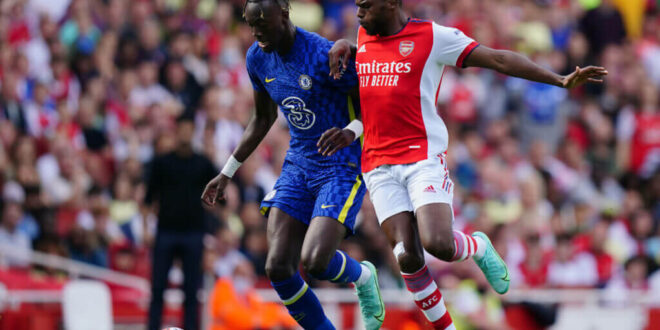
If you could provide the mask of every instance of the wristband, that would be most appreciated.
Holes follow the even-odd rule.
[[[230,178],[232,178],[235,173],[242,164],[241,162],[237,161],[233,155],[230,156],[230,157],[223,168],[221,172],[224,175]]]
[[[345,129],[351,130],[355,133],[355,137],[354,140],[356,140],[360,138],[361,135],[362,137],[363,131],[363,125],[361,121],[356,119],[355,119],[346,126]]]

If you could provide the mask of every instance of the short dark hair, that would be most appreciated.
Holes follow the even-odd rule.
[[[185,123],[187,122],[195,124],[194,123],[194,114],[193,112],[188,110],[184,110],[176,119],[177,124]]]
[[[624,266],[624,270],[628,270],[633,264],[638,263],[644,264],[647,270],[647,276],[651,271],[655,270],[653,259],[649,258],[648,256],[642,255],[636,255],[632,257],[625,261]]]
[[[244,4],[242,14],[244,18],[245,16],[245,11],[248,3],[259,3],[267,1],[271,1],[277,3],[275,4],[279,5],[282,10],[284,10],[288,11],[290,8],[290,4],[289,0],[246,0]]]
[[[561,233],[556,236],[556,242],[557,244],[562,243],[572,244],[573,235],[569,233],[565,232],[563,233]]]

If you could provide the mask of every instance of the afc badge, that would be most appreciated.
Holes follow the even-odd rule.
[[[399,51],[401,55],[405,57],[411,54],[414,48],[414,42],[412,41],[401,41],[399,45]]]
[[[301,74],[298,81],[299,85],[302,89],[307,90],[311,89],[312,85],[312,81],[311,77],[305,74]]]

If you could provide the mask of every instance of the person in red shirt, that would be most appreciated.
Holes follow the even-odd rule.
[[[640,101],[636,111],[629,107],[624,109],[620,114],[618,120],[618,151],[621,163],[623,168],[629,169],[643,178],[647,178],[653,175],[658,167],[660,169],[660,109],[658,96],[655,86],[651,84],[645,84],[641,89],[638,96]]]
[[[521,274],[522,283],[521,287],[532,288],[541,288],[546,285],[548,273],[548,267],[551,260],[551,254],[544,250],[540,243],[540,238],[539,234],[528,234],[525,238],[524,242],[525,250],[525,259],[518,265],[518,269]]]
[[[437,112],[436,101],[445,65],[485,67],[509,75],[565,88],[572,88],[588,82],[599,82],[607,72],[603,67],[578,68],[565,77],[544,69],[518,53],[481,46],[458,29],[441,26],[431,21],[409,18],[403,10],[401,0],[356,0],[358,18],[360,25],[356,45],[346,40],[337,41],[329,53],[330,75],[339,78],[351,57],[356,59],[364,135],[362,158],[362,172],[379,221],[392,247],[402,272],[408,290],[412,292],[417,304],[436,329],[454,328],[437,287],[424,264],[423,249],[444,261],[460,261],[473,257],[495,290],[502,294],[508,291],[509,283],[508,269],[486,235],[479,232],[469,235],[452,229],[453,217],[452,205],[453,185],[448,173],[445,156],[448,144],[447,128]],[[331,128],[318,141],[319,152],[329,156],[354,140],[361,131],[349,126],[345,129]]]

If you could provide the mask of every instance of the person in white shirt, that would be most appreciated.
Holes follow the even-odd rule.
[[[570,235],[558,235],[557,242],[555,259],[551,262],[548,268],[548,276],[547,281],[550,286],[562,288],[571,287],[593,287],[597,284],[598,280],[597,264],[593,256],[585,252],[575,254]]]
[[[2,250],[10,247],[27,255],[32,251],[31,241],[28,235],[20,230],[19,231],[18,225],[23,216],[23,212],[22,205],[14,201],[5,201],[4,205],[2,205],[2,209],[0,225],[0,244]],[[25,258],[14,258],[12,257],[5,260],[8,266],[24,268],[29,266],[29,261]]]

